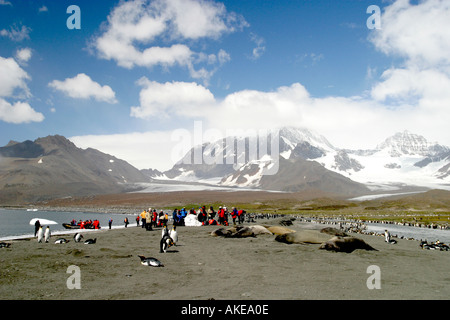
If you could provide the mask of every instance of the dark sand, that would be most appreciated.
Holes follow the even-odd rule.
[[[150,232],[138,227],[123,229],[103,230],[86,234],[84,239],[97,237],[97,244],[91,245],[73,242],[72,235],[67,236],[71,241],[66,244],[53,244],[58,236],[53,236],[49,243],[38,243],[36,239],[11,241],[11,248],[0,248],[0,299],[141,299],[164,300],[175,299],[190,300],[209,299],[254,300],[343,299],[447,299],[450,295],[450,277],[447,269],[450,264],[450,252],[422,250],[417,241],[401,240],[395,246],[385,243],[383,237],[354,234],[380,251],[357,250],[349,254],[319,250],[319,244],[302,245],[281,243],[274,240],[275,236],[261,235],[254,238],[231,239],[209,236],[218,226],[202,227],[178,227],[180,245],[170,248],[168,253],[159,253],[160,228]],[[372,265],[379,266],[381,273],[381,289],[367,289],[367,279],[372,275],[367,273],[367,268]],[[66,272],[70,265],[79,266],[81,274],[81,289],[67,289],[67,279],[73,275]],[[138,254],[155,257],[165,264],[164,268],[148,267],[141,265]]]

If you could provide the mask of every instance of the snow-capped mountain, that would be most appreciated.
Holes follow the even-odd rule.
[[[163,173],[170,179],[189,181],[212,181],[227,186],[241,186],[268,189],[272,184],[268,181],[283,181],[287,189],[297,189],[313,185],[319,185],[316,180],[306,177],[313,172],[324,180],[323,172],[307,169],[316,162],[329,171],[346,177],[349,189],[356,190],[363,184],[375,189],[380,186],[407,185],[450,189],[450,147],[432,143],[422,136],[405,131],[389,137],[373,149],[357,150],[340,149],[335,147],[323,136],[305,128],[284,127],[269,139],[272,143],[261,148],[261,141],[268,137],[239,137],[211,142],[195,147],[170,170]],[[300,183],[298,179],[302,172],[309,172],[301,177],[304,181]],[[290,166],[290,171],[285,170],[284,166]],[[284,189],[279,182],[277,189]],[[349,182],[359,183],[357,187]],[[340,185],[335,181],[330,184]],[[334,180],[338,176],[332,176]]]
[[[342,150],[338,152],[345,153],[353,164],[353,167],[336,167],[336,162],[330,161],[331,154],[316,160],[323,164],[324,166],[351,178],[353,180],[378,187],[381,184],[400,184],[412,186],[421,186],[433,188],[449,188],[449,182],[446,178],[450,175],[450,149],[449,147],[429,142],[425,137],[405,131],[395,134],[376,146],[376,149],[358,150]]]

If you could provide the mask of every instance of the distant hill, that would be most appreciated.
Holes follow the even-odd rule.
[[[5,146],[0,148],[0,204],[11,204],[27,201],[33,202],[65,197],[78,196],[84,196],[113,193],[119,193],[133,188],[133,183],[149,181],[147,177],[141,172],[126,162],[115,157],[90,148],[84,150],[77,147],[70,141],[62,136],[54,135],[32,141],[28,140],[20,143],[12,141]]]

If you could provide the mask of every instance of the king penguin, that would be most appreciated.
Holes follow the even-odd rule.
[[[44,235],[44,231],[42,227],[43,226],[40,226],[37,234],[37,238],[39,243],[41,243],[43,241]]]
[[[157,267],[164,267],[164,265],[158,260],[156,258],[150,257],[147,258],[141,255],[138,255],[138,256],[141,260],[141,264],[143,265]]]
[[[47,244],[49,240],[51,235],[49,226],[47,226],[44,234],[44,239]]]
[[[74,241],[76,242],[80,242],[83,237],[83,235],[79,233],[76,233],[74,236]]]
[[[162,230],[162,235],[161,235],[163,239],[165,236],[170,236],[169,231],[167,227],[168,226],[164,226]]]
[[[174,245],[176,245],[178,241],[178,234],[176,230],[176,226],[174,225],[173,224],[172,230],[170,232],[170,237],[172,238]]]
[[[88,239],[83,243],[86,244],[95,244],[97,239],[98,238],[93,238],[95,239]]]
[[[160,253],[166,253],[168,248],[172,246],[173,245],[173,241],[171,237],[167,235],[163,237],[160,242]]]

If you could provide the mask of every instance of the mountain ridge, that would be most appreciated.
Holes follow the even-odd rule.
[[[9,201],[43,201],[60,197],[83,196],[110,193],[118,193],[131,189],[133,183],[148,181],[147,177],[137,169],[126,162],[115,157],[90,148],[84,150],[79,148],[69,140],[59,134],[36,139],[35,141],[28,140],[21,143],[10,144],[0,148],[0,202],[5,203]]]

